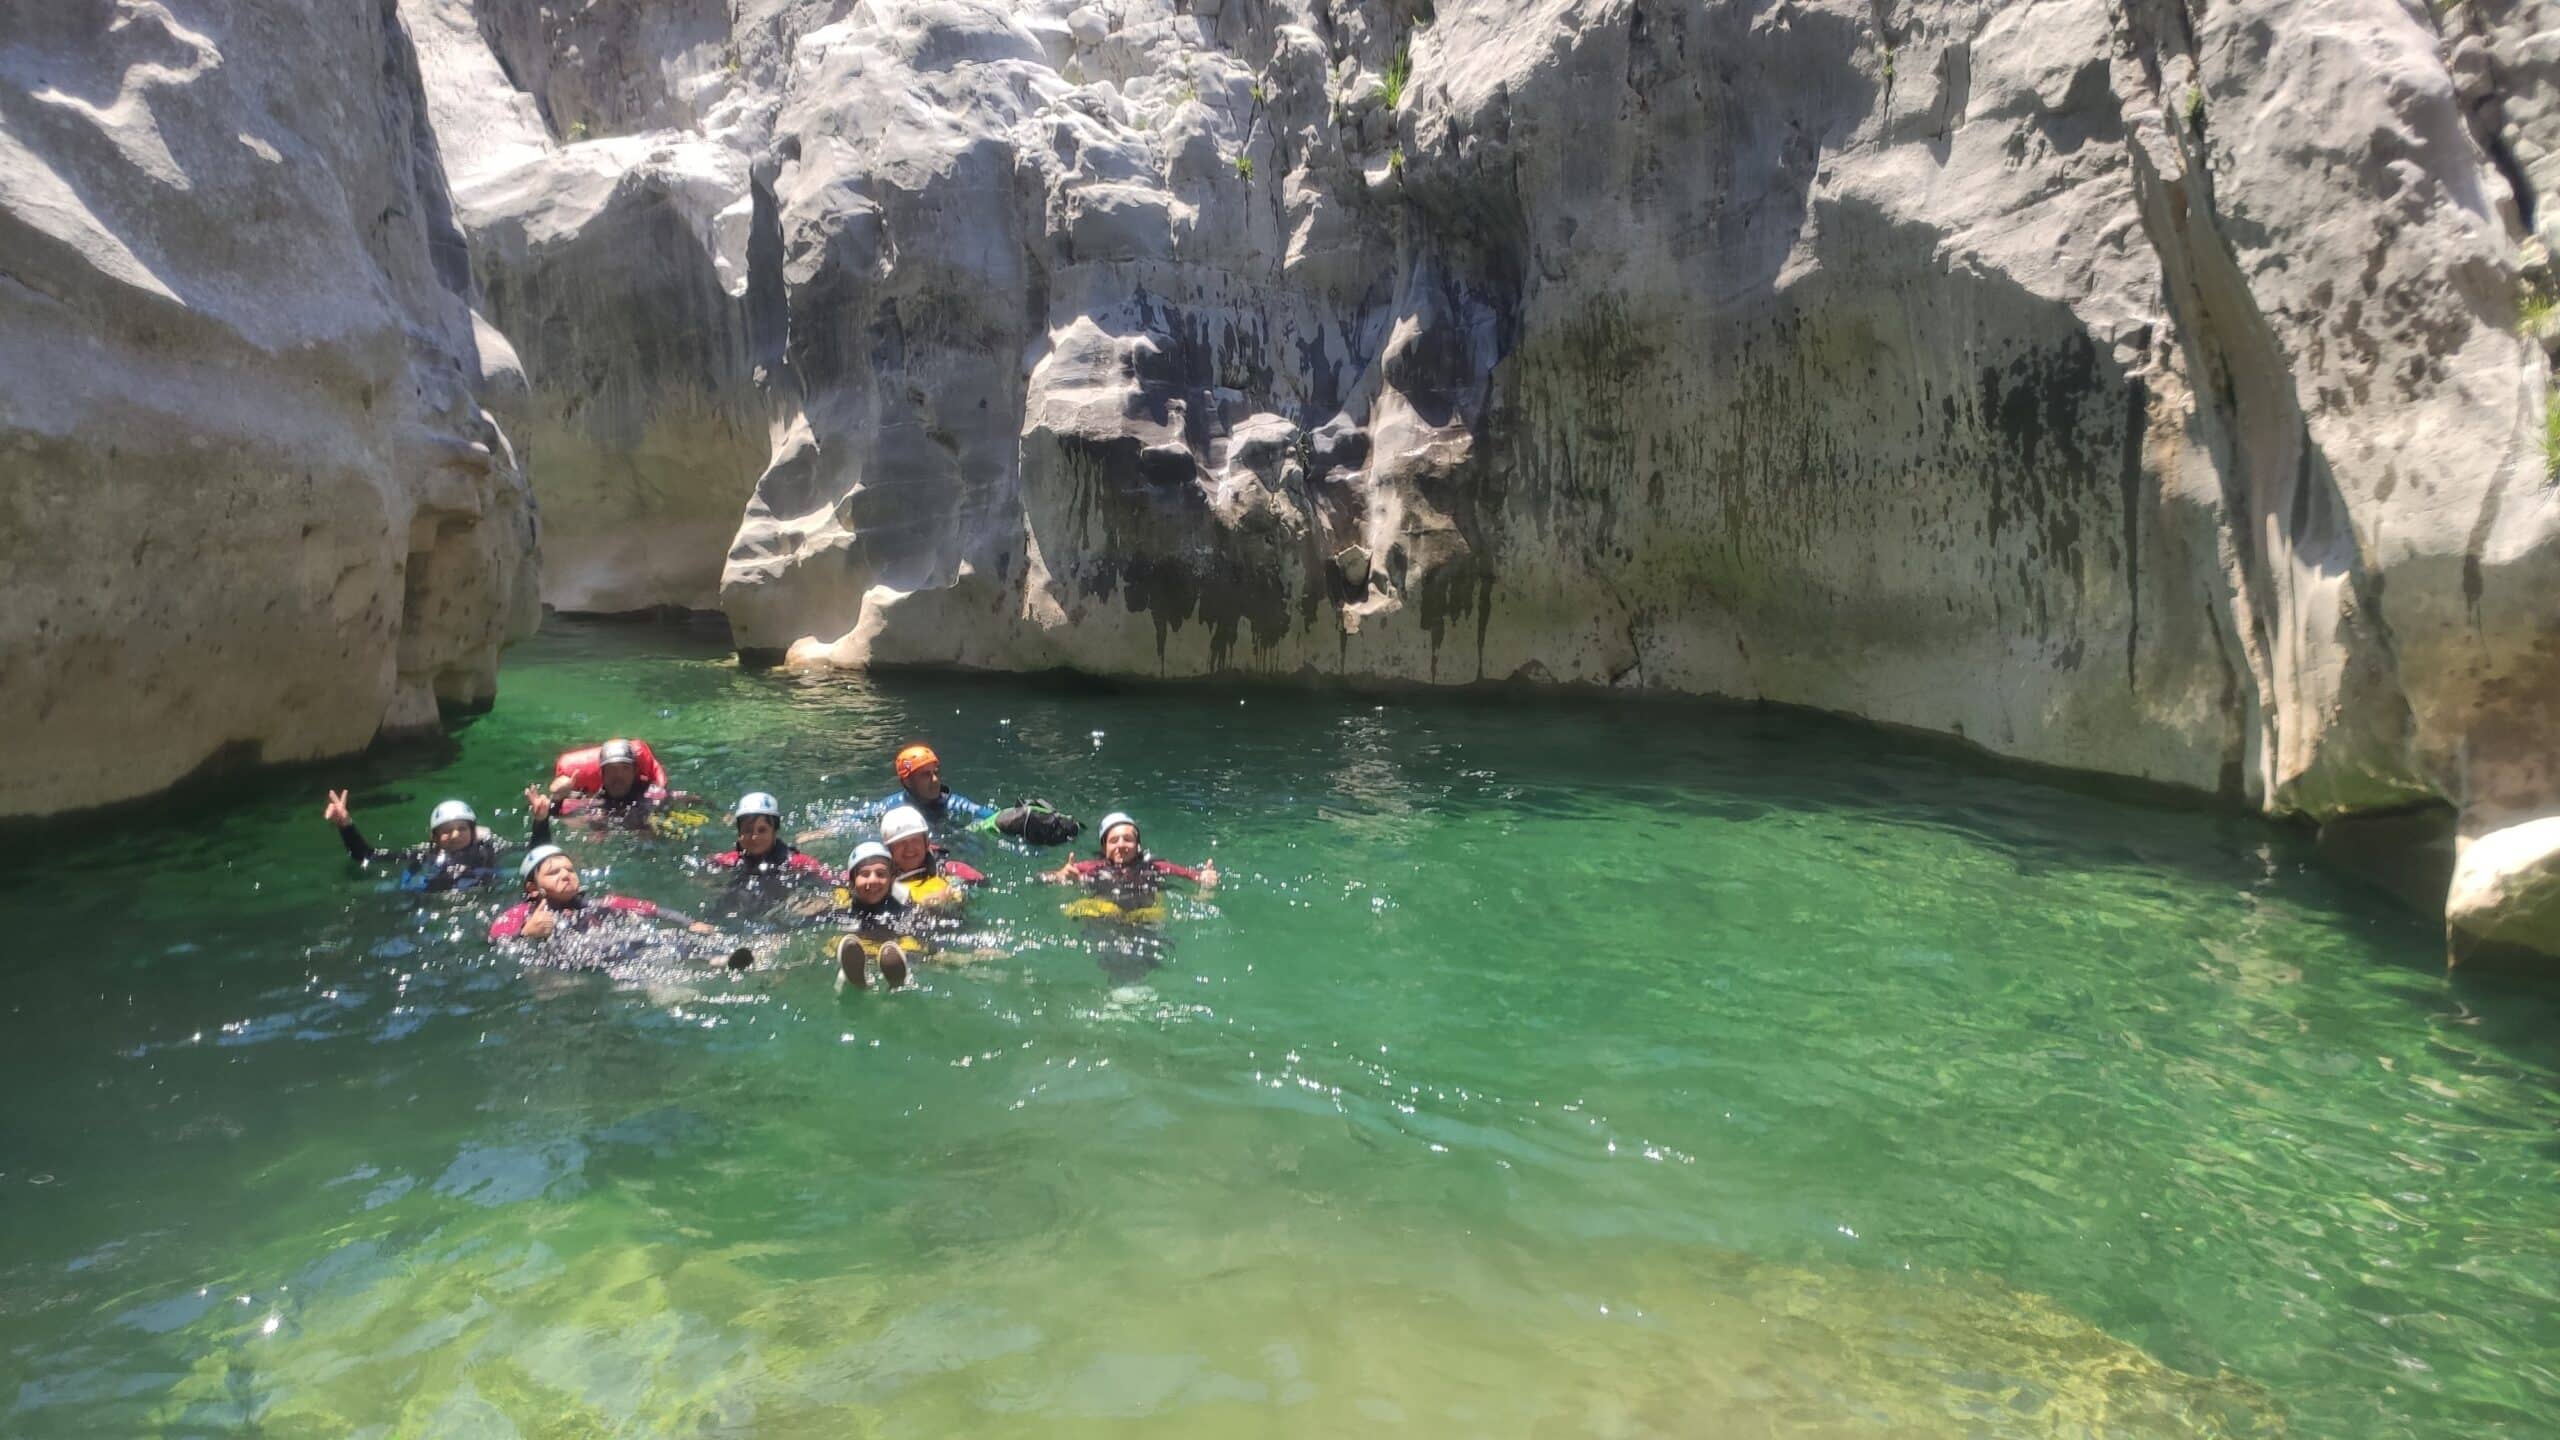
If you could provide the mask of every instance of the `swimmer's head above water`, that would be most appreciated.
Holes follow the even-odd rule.
[[[476,838],[478,830],[476,815],[471,806],[459,799],[449,799],[434,807],[429,820],[431,838],[438,848],[449,853],[459,852]]]
[[[848,875],[849,887],[854,897],[865,906],[876,906],[887,898],[895,883],[895,863],[889,848],[877,842],[864,842],[853,851]]]
[[[1100,850],[1104,859],[1115,865],[1124,865],[1136,862],[1144,853],[1139,827],[1132,817],[1122,812],[1114,812],[1104,817],[1100,826]]]
[[[558,846],[544,845],[535,848],[526,855],[520,867],[526,898],[561,905],[574,904],[580,897],[582,885],[574,860]]]
[[[599,752],[599,772],[601,789],[606,796],[619,799],[631,793],[637,783],[638,771],[638,751],[629,739],[616,738],[605,742]]]
[[[909,806],[898,806],[887,812],[880,821],[880,837],[892,860],[896,874],[911,874],[926,867],[930,860],[929,824],[921,812]]]
[[[930,747],[922,744],[911,744],[901,749],[895,758],[894,770],[901,785],[910,795],[929,802],[942,794],[938,755]]]
[[[748,857],[760,857],[770,851],[778,840],[780,808],[774,796],[765,792],[751,792],[738,801],[734,813],[740,852]]]

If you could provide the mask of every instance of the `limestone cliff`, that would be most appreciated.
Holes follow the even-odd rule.
[[[476,335],[465,244],[453,224],[409,40],[390,5],[261,0],[82,3],[0,0],[0,736],[0,815],[36,814],[152,793],[210,762],[306,758],[358,749],[382,731],[434,726],[439,703],[476,704],[492,696],[500,640],[533,622],[533,514],[512,452],[477,397],[506,383],[508,358]]]
[[[808,665],[893,663],[1462,684],[1490,681],[1768,698],[1961,737],[2007,756],[2182,785],[2345,831],[2368,817],[2458,816],[2449,916],[2472,944],[2560,950],[2560,497],[2547,428],[2550,186],[2560,179],[2560,3],[2480,0],[2436,14],[2398,0],[1669,3],[1659,0],[597,0],[400,0],[488,315],[523,359],[516,420],[545,509],[548,598],[584,610],[721,599],[746,651]]]

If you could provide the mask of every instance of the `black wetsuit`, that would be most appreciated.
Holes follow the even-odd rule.
[[[919,933],[929,920],[927,912],[902,896],[895,886],[877,905],[867,905],[849,896],[841,912],[848,927],[872,951],[886,941],[916,942],[930,948],[931,942]]]
[[[352,822],[339,826],[340,838],[351,858],[367,866],[376,861],[396,863],[401,871],[401,887],[435,893],[476,887],[501,874],[503,855],[513,848],[484,827],[476,827],[473,840],[457,852],[448,852],[432,842],[393,851],[378,850],[370,845]],[[538,846],[549,842],[551,826],[546,816],[530,822],[528,844]]]
[[[637,785],[619,799],[600,793],[573,795],[563,800],[557,812],[564,817],[580,819],[594,829],[648,830],[658,810],[670,801],[670,792],[658,787]]]

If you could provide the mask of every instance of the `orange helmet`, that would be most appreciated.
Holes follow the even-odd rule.
[[[927,766],[939,766],[938,756],[930,747],[922,744],[912,744],[898,751],[895,760],[895,776],[902,782],[909,778],[914,772]]]

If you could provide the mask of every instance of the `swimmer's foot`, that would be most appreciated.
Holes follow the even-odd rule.
[[[837,947],[837,960],[843,981],[856,988],[868,988],[869,982],[865,962],[865,955],[858,937],[848,935],[842,938]]]
[[[754,962],[754,954],[751,948],[742,946],[734,950],[727,958],[727,967],[732,971],[742,971],[750,967]]]
[[[883,978],[888,988],[899,988],[907,983],[909,976],[908,957],[903,947],[895,943],[886,943],[880,949],[880,961]]]

